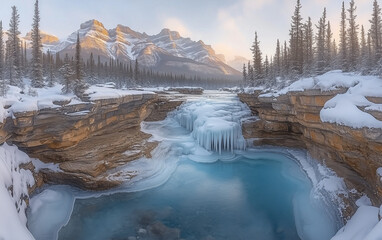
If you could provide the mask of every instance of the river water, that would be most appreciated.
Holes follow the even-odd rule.
[[[110,178],[124,180],[124,173],[134,171],[139,175],[111,192],[91,193],[65,186],[54,186],[48,187],[32,198],[28,216],[28,227],[37,240],[54,239],[151,239],[180,239],[199,240],[228,239],[237,240],[244,239],[279,240],[329,240],[340,227],[339,212],[327,194],[318,194],[314,185],[316,180],[309,177],[301,161],[296,155],[306,157],[304,151],[270,147],[256,148],[248,146],[241,133],[241,122],[250,118],[250,110],[239,101],[236,95],[223,92],[208,92],[200,97],[188,97],[186,102],[177,110],[169,114],[165,121],[142,124],[142,129],[153,135],[151,141],[162,141],[152,153],[153,159],[140,159],[110,173]],[[310,161],[308,166],[314,170],[314,162]]]

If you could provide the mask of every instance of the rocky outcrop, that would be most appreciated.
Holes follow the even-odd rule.
[[[7,118],[0,128],[0,144],[6,140],[16,145],[30,156],[37,158],[46,163],[57,163],[61,171],[56,172],[46,169],[40,171],[45,182],[69,184],[83,188],[97,190],[111,188],[121,183],[108,179],[109,171],[140,157],[145,156],[150,157],[151,150],[155,148],[156,143],[148,141],[149,135],[140,131],[140,123],[147,118],[158,120],[164,119],[168,112],[175,108],[179,104],[165,104],[169,101],[165,98],[159,98],[157,94],[142,93],[114,99],[106,99],[71,105],[66,102],[56,102],[60,107],[28,112],[14,113],[13,118]],[[158,106],[162,106],[158,114],[152,111],[158,111]],[[134,178],[134,173],[132,172],[129,176]]]
[[[259,119],[256,121],[248,122],[243,124],[243,134],[248,139],[253,139],[254,145],[261,145],[265,144],[292,147],[301,147],[306,148],[313,157],[322,161],[344,179],[349,189],[355,189],[361,193],[367,193],[374,203],[379,206],[382,200],[382,186],[380,178],[377,174],[377,169],[382,166],[382,130],[366,128],[358,129],[340,125],[322,122],[320,118],[320,112],[326,102],[337,94],[345,92],[346,88],[341,90],[322,92],[319,90],[308,90],[301,92],[289,92],[288,94],[277,97],[259,97],[260,91],[253,94],[239,94],[240,99],[248,105],[254,115],[258,115]],[[354,202],[358,195],[350,196],[350,202]],[[380,102],[382,99],[373,99]]]

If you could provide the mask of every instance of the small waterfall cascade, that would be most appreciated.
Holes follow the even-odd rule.
[[[193,137],[199,145],[210,151],[216,151],[220,154],[224,151],[244,150],[246,146],[246,142],[242,134],[241,123],[241,119],[250,114],[248,107],[235,98],[230,101],[222,101],[211,99],[202,99],[185,103],[175,112],[175,118],[181,126],[192,132]]]

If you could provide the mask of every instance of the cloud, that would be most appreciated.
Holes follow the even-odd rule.
[[[169,30],[174,30],[179,32],[183,37],[189,37],[191,36],[191,32],[189,30],[180,19],[172,17],[173,18],[168,18],[164,20],[164,24],[163,22],[164,27],[171,29]]]

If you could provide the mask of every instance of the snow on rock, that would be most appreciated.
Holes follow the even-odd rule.
[[[382,79],[370,76],[354,76],[360,80],[357,84],[349,88],[346,93],[337,95],[326,103],[320,114],[321,120],[324,122],[336,123],[337,124],[349,126],[355,128],[361,128],[365,127],[372,128],[382,128],[382,122],[366,111],[381,111],[382,107],[381,104],[377,104],[369,101],[366,97],[382,97]]]
[[[382,104],[374,103],[368,100],[367,97],[382,97],[382,79],[375,76],[365,76],[355,73],[344,73],[339,70],[334,70],[319,76],[314,77],[304,78],[294,82],[290,85],[278,91],[272,91],[268,93],[261,94],[260,97],[277,97],[288,93],[289,92],[296,92],[314,89],[324,91],[329,91],[344,88],[348,89],[346,93],[336,95],[335,97],[328,101],[326,103],[320,114],[321,121],[331,123],[348,126],[354,128],[361,128],[365,127],[370,128],[382,128],[382,122],[374,117],[369,111],[377,111],[382,112]]]
[[[31,171],[20,168],[20,164],[28,163],[32,160],[24,153],[18,150],[18,148],[14,146],[10,146],[5,143],[0,148],[0,225],[0,239],[9,240],[17,240],[21,239],[25,240],[34,239],[33,237],[26,227],[27,218],[26,217],[25,210],[27,206],[24,199],[28,197],[28,186],[33,186],[35,182]]]
[[[58,84],[52,87],[38,88],[31,88],[29,79],[23,79],[26,86],[26,91],[14,86],[10,86],[6,96],[4,97],[0,97],[0,124],[6,118],[14,115],[14,113],[34,111],[50,108],[60,108],[61,106],[56,103],[61,102],[71,105],[82,103],[74,94],[62,94],[62,85]],[[110,84],[100,84],[95,86],[91,86],[86,92],[89,96],[91,100],[107,99],[124,97],[130,95],[155,94],[155,93],[147,91],[142,91],[124,90],[114,89],[114,86]],[[8,105],[7,109],[4,108]]]
[[[335,70],[326,73],[322,75],[314,77],[304,78],[294,82],[290,85],[278,91],[261,95],[262,96],[268,97],[272,96],[276,97],[285,94],[289,92],[296,92],[303,91],[311,89],[317,89],[322,91],[326,91],[335,90],[341,88],[348,88],[354,86],[359,83],[361,79],[366,77],[351,73],[344,73],[340,70]]]
[[[340,229],[337,233],[331,240],[382,240],[382,220],[380,220],[381,213],[380,212],[382,208],[373,207],[371,202],[369,198],[365,195],[356,201],[356,205],[359,207],[355,214],[352,217],[343,228]]]
[[[382,240],[382,221],[379,221],[378,214],[379,210],[380,209],[376,207],[363,205],[359,207],[357,211],[344,227],[340,229],[337,233],[331,240]]]

